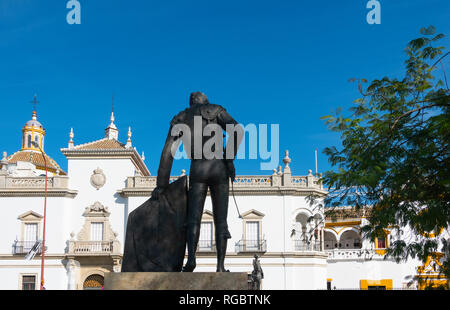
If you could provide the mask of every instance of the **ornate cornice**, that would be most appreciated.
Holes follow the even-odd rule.
[[[0,197],[44,197],[45,193],[44,189],[0,189]],[[79,192],[75,190],[63,189],[47,189],[47,197],[59,197],[74,198]]]
[[[136,168],[141,172],[143,176],[150,176],[150,172],[143,161],[141,157],[134,148],[128,149],[75,149],[64,148],[60,150],[66,157],[68,159],[74,158],[97,159],[99,158],[104,159],[131,159]]]
[[[299,188],[289,188],[279,187],[263,188],[249,187],[247,188],[234,188],[234,194],[237,196],[303,196],[316,195],[320,197],[324,197],[328,194],[326,191],[317,189]],[[124,188],[116,192],[123,197],[150,197],[152,192],[155,187],[150,187],[146,188]],[[230,196],[231,194],[231,187],[230,189]],[[208,193],[209,196],[209,190]]]

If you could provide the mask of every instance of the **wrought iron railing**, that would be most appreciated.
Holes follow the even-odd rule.
[[[13,245],[13,254],[16,255],[24,255],[28,253],[33,247],[35,245],[36,241],[15,241],[15,242]],[[42,254],[42,247],[40,246],[36,254]]]
[[[237,253],[246,252],[266,252],[267,250],[267,244],[266,240],[248,240],[242,239],[235,244],[235,249]]]
[[[297,251],[321,251],[321,246],[320,241],[310,241],[310,242],[302,240],[294,240],[294,250]]]
[[[197,247],[197,252],[216,252],[216,244],[212,241],[214,240],[199,240]]]

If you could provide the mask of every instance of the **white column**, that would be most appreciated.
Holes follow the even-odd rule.
[[[67,264],[68,285],[68,290],[76,290],[76,269],[78,264],[77,263],[74,259],[69,259],[68,263]]]
[[[322,223],[321,232],[321,251],[324,251],[324,226]]]

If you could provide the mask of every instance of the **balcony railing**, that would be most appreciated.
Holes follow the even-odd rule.
[[[114,245],[114,241],[70,241],[69,249],[70,248],[69,252],[73,254],[83,255],[83,254],[87,255],[92,254],[107,254],[115,252],[120,251],[120,249],[116,249]]]
[[[0,187],[0,189],[31,189],[29,188],[38,189],[44,189],[45,185],[45,177],[40,176],[34,177],[16,177],[8,175],[4,177],[4,181]],[[58,176],[48,177],[47,181],[47,185],[48,189],[52,189],[57,188],[59,189],[64,188],[68,188],[68,179],[66,176],[62,176],[56,175]]]
[[[211,240],[199,240],[197,247],[197,252],[216,252],[216,244]]]
[[[15,241],[15,243],[13,245],[13,254],[16,255],[25,255],[32,249],[36,242],[37,241]],[[42,254],[42,247],[40,246],[36,254],[38,255]]]
[[[325,250],[328,255],[328,259],[367,259],[376,255],[375,251],[374,251],[370,249],[335,249],[331,250]]]
[[[257,188],[267,189],[283,187],[290,188],[295,188],[316,189],[323,190],[323,186],[319,178],[310,174],[306,176],[292,176],[290,173],[285,175],[274,174],[274,175],[259,176],[251,175],[246,176],[244,175],[236,176],[235,180],[233,184],[234,188],[238,190],[240,189]],[[156,187],[156,176],[133,176],[127,178],[126,189],[152,189]],[[171,182],[179,178],[176,175],[169,178]]]
[[[294,240],[294,250],[297,251],[319,251],[321,250],[321,246],[320,241],[310,242],[309,242],[302,240]]]
[[[248,252],[260,252],[262,253],[267,251],[267,244],[266,240],[243,240],[245,239],[238,241],[235,245],[235,249],[237,253]]]

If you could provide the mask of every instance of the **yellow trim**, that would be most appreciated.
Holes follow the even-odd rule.
[[[34,132],[41,133],[39,134],[45,135],[45,130],[43,129],[37,128],[39,127],[34,127],[24,126],[22,130],[24,132],[29,132],[29,131]]]
[[[419,277],[418,284],[418,290],[424,290],[428,288],[433,288],[446,287],[447,290],[449,287],[449,280],[444,278],[429,279],[432,277],[423,278]]]
[[[440,260],[444,255],[444,253],[438,252],[433,253],[435,257],[433,259],[432,255],[428,256],[426,262],[421,266],[417,267],[417,271],[418,275],[416,277],[418,281],[418,290],[424,290],[428,288],[438,288],[444,285],[448,290],[449,286],[449,280],[444,276],[446,275],[438,274],[438,270],[432,271],[425,271],[432,261],[437,264],[439,268],[442,268],[442,264]]]
[[[385,255],[387,251],[387,248],[389,244],[389,239],[390,231],[386,230],[384,230],[385,234],[386,234],[384,238],[387,240],[385,240],[386,248],[378,248],[378,239],[376,236],[374,241],[375,245],[375,252],[379,255]]]
[[[440,235],[443,231],[443,230],[442,226],[439,230],[439,232],[435,233],[437,232],[433,233],[421,233],[422,235],[423,236],[427,238],[435,238],[435,237]]]
[[[39,151],[39,148],[33,147],[35,146],[28,147],[27,140],[29,135],[31,136],[31,140],[35,142],[35,137],[37,134],[38,138],[38,142],[40,147],[43,148],[43,140],[45,136],[45,130],[37,128],[38,127],[32,127],[24,126],[23,130],[22,128],[23,135],[22,140],[23,138],[22,149],[20,150],[35,150]]]
[[[432,255],[429,255],[427,258],[426,262],[421,266],[417,267],[417,271],[419,275],[419,277],[430,277],[430,275],[425,272],[426,267],[431,263]],[[444,253],[439,252],[435,252],[437,253],[434,253],[435,257],[434,262],[441,268],[442,266],[442,262],[441,264],[440,260],[444,255]]]
[[[434,233],[429,233],[421,231],[421,229],[416,228],[419,233],[426,238],[434,238],[442,233],[443,229],[443,227],[441,227],[437,229],[439,230],[437,231],[432,232]],[[425,212],[427,212],[430,210],[428,209],[421,209],[418,214],[421,215]]]
[[[20,150],[22,151],[28,151],[32,150],[35,151],[40,152],[40,149],[39,148],[31,147],[25,147]]]
[[[332,282],[333,279],[331,278],[327,278],[327,282]]]
[[[331,227],[348,226],[352,226],[359,225],[361,224],[361,220],[356,221],[332,222],[325,223],[325,226],[326,228]]]
[[[383,286],[387,289],[385,290],[392,290],[393,288],[393,280],[391,279],[384,279],[380,280],[360,280],[360,289],[363,290],[368,290],[368,287],[371,286]]]
[[[385,255],[387,251],[388,250],[375,250],[375,252],[379,255]]]

